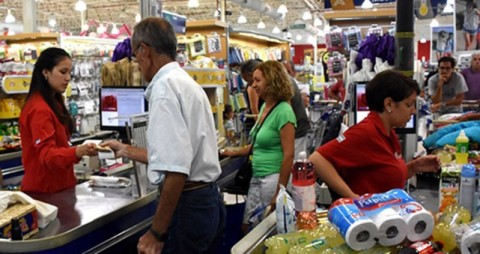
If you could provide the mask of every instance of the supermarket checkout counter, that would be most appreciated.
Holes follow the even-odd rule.
[[[148,186],[146,194],[138,198],[132,197],[132,187],[122,188],[109,188],[89,187],[88,183],[84,182],[71,189],[53,194],[26,193],[33,198],[59,207],[57,218],[46,227],[30,238],[22,241],[11,241],[0,238],[0,253],[95,253],[107,251],[113,253],[129,253],[128,247],[137,245],[128,244],[128,240],[138,241],[138,237],[142,235],[149,227],[156,208],[156,203],[157,192],[155,186]],[[227,185],[232,181],[237,170],[243,161],[243,158],[225,158],[221,160],[222,173],[217,182],[221,187]]]

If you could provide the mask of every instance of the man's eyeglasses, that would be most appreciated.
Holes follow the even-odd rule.
[[[138,60],[136,58],[136,52],[140,49],[142,42],[140,42],[135,48],[132,52],[132,60],[134,61]]]

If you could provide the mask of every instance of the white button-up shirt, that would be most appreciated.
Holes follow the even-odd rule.
[[[156,74],[144,93],[149,103],[149,121],[147,133],[148,171],[149,180],[154,184],[159,184],[162,180],[164,171],[188,174],[187,180],[209,182],[215,181],[221,173],[218,155],[215,126],[210,104],[205,92],[176,62],[172,62],[162,67]]]

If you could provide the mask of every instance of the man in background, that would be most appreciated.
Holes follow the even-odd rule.
[[[480,53],[475,53],[471,55],[471,63],[469,68],[466,68],[461,71],[461,73],[465,80],[468,88],[468,91],[465,93],[464,100],[476,100],[476,101],[480,100]]]
[[[465,94],[468,90],[465,80],[462,75],[455,71],[455,61],[453,57],[444,56],[439,59],[438,66],[439,72],[431,77],[428,82],[428,92],[432,101],[431,110],[432,112],[436,112],[440,114],[455,113],[463,113],[462,102]]]
[[[300,90],[298,86],[298,82],[295,78],[296,74],[293,62],[289,61],[282,61],[283,65],[291,77],[291,84],[294,91],[294,95],[291,100],[291,105],[295,114],[297,122],[297,127],[295,131],[295,160],[297,159],[299,152],[303,151],[307,151],[306,144],[306,137],[307,133],[310,128],[310,122],[305,109],[304,101],[301,94]]]

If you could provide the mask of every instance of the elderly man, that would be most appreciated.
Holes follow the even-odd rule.
[[[462,113],[463,109],[461,105],[464,97],[464,93],[468,91],[468,88],[462,75],[458,73],[454,70],[455,66],[455,60],[451,57],[446,56],[439,59],[438,66],[439,72],[431,77],[428,82],[428,92],[431,98],[432,102],[431,110],[440,114],[455,113]]]
[[[471,64],[469,68],[464,68],[461,72],[466,82],[468,88],[468,92],[465,93],[464,100],[480,100],[480,53],[474,53],[471,57]]]
[[[221,172],[218,157],[218,151],[214,121],[208,98],[202,88],[175,62],[177,42],[173,28],[164,18],[151,17],[143,20],[135,26],[131,41],[133,56],[138,63],[139,69],[145,79],[149,84],[145,93],[149,106],[149,124],[147,132],[147,150],[113,141],[107,141],[100,145],[110,146],[117,155],[148,163],[148,177],[151,183],[160,185],[159,202],[150,229],[141,237],[137,246],[139,253],[216,253],[215,244],[220,237],[225,224],[226,212],[218,187],[215,182]]]

